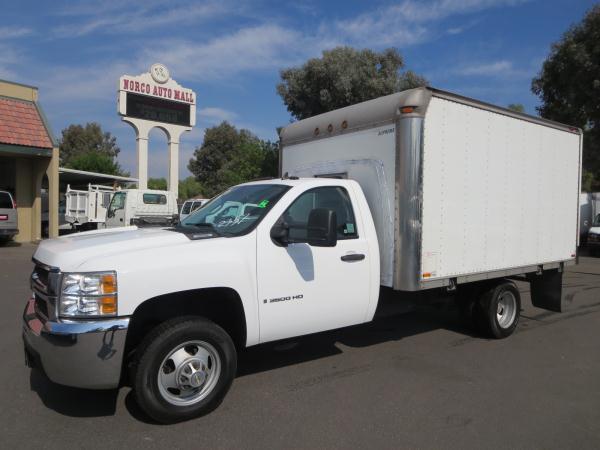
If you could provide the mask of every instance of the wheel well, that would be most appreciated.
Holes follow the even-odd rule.
[[[246,322],[241,298],[236,291],[230,288],[207,288],[171,293],[155,297],[145,301],[136,308],[130,320],[125,347],[125,356],[129,359],[137,346],[148,332],[161,323],[174,318],[184,316],[201,316],[214,322],[224,329],[231,337],[237,348],[244,347],[246,342]]]

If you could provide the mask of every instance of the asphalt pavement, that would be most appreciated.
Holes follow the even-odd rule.
[[[403,314],[393,308],[372,323],[249,349],[240,356],[239,373],[222,406],[210,415],[177,425],[155,425],[139,411],[128,388],[117,391],[86,391],[55,385],[38,372],[25,368],[21,335],[21,314],[29,292],[28,282],[34,245],[0,247],[0,297],[3,313],[0,317],[0,448],[147,448],[373,448],[578,448],[600,448],[600,258],[580,257],[580,264],[569,268],[564,279],[564,292],[569,303],[567,313],[553,313],[531,307],[527,284],[520,284],[524,309],[517,332],[506,340],[484,340],[463,327],[452,307],[426,306]]]

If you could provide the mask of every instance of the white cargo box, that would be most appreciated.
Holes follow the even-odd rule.
[[[398,93],[320,115],[291,124],[281,132],[281,171],[292,176],[322,176],[352,178],[359,182],[365,193],[377,228],[381,258],[381,284],[401,290],[417,290],[560,267],[574,262],[577,249],[582,130],[430,88],[419,88]]]
[[[112,187],[99,185],[88,184],[88,190],[83,190],[71,189],[70,185],[67,185],[67,189],[65,195],[65,220],[73,226],[80,226],[93,223],[104,223],[106,219],[106,212],[112,196],[115,191]]]

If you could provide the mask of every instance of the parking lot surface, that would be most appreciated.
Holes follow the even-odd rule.
[[[462,326],[453,308],[428,306],[404,314],[388,312],[372,323],[249,349],[240,356],[239,374],[221,407],[208,416],[181,424],[165,426],[152,423],[138,409],[127,387],[117,391],[86,391],[55,385],[38,372],[25,368],[21,338],[21,315],[29,291],[28,282],[34,245],[0,247],[0,295],[3,313],[0,317],[0,349],[3,364],[0,373],[0,444],[1,448],[428,448],[600,448],[600,259],[581,257],[579,265],[569,268],[564,280],[568,311],[560,315],[531,307],[527,284],[520,284],[524,309],[516,335],[501,341],[483,339]]]

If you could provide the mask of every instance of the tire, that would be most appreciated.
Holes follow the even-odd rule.
[[[519,291],[514,283],[508,281],[504,281],[490,287],[482,293],[475,305],[474,313],[478,327],[482,333],[489,337],[500,339],[510,336],[516,329],[520,317],[521,303]]]
[[[208,413],[219,406],[232,384],[237,368],[237,357],[235,347],[230,337],[221,327],[206,319],[198,317],[186,317],[170,320],[158,326],[144,338],[138,349],[133,384],[135,399],[142,410],[153,419],[161,423],[173,423],[191,419]]]

